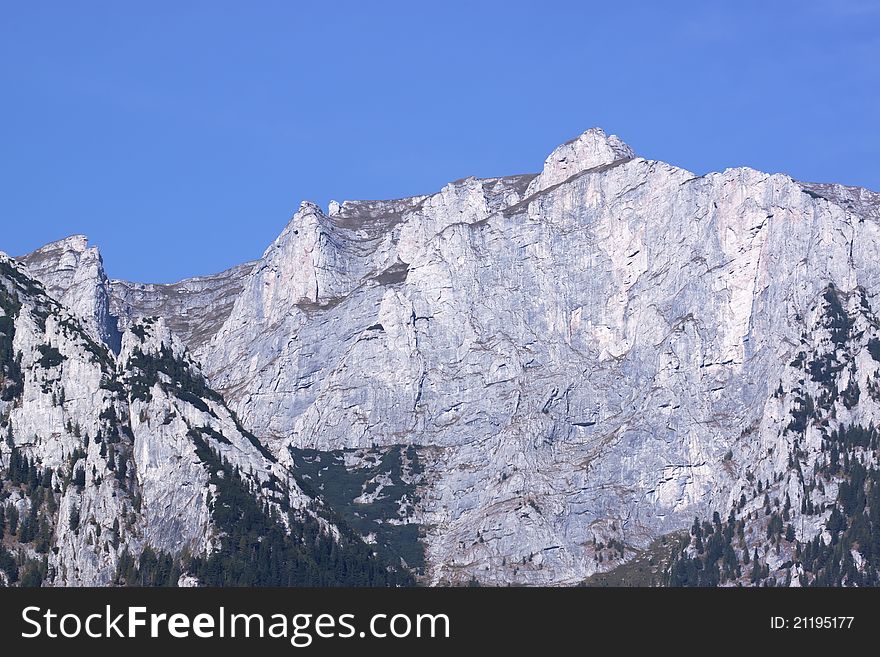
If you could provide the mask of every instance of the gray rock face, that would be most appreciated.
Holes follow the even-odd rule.
[[[242,431],[234,417],[221,400],[208,397],[194,400],[182,394],[172,381],[161,375],[148,388],[130,395],[130,426],[134,441],[133,452],[140,487],[144,520],[143,539],[149,545],[176,555],[186,548],[193,554],[211,553],[213,546],[213,530],[209,508],[212,495],[208,482],[209,474],[194,449],[193,430],[219,455],[240,468],[244,476],[269,502],[277,504],[279,500],[260,486],[276,475],[291,489],[289,502],[296,508],[303,508],[308,500],[285,470],[266,458]],[[134,391],[143,374],[143,362],[152,359],[171,359],[184,364],[191,376],[200,377],[200,372],[181,341],[172,333],[161,317],[153,321],[144,320],[124,335],[119,361],[119,373]]]
[[[90,334],[69,311],[63,308],[4,254],[0,253],[0,297],[3,301],[4,333],[12,342],[3,359],[3,391],[0,414],[6,439],[0,448],[0,463],[8,469],[13,446],[27,458],[37,460],[44,469],[53,469],[52,486],[60,489],[65,475],[72,480],[77,470],[85,475],[83,488],[73,484],[62,489],[52,543],[59,550],[49,556],[55,582],[69,584],[107,584],[111,580],[118,555],[130,541],[137,542],[136,534],[129,532],[123,507],[133,508],[132,496],[115,480],[105,452],[93,438],[109,432],[109,413],[122,412],[117,395],[100,384],[113,375],[114,368],[111,353],[93,340]],[[20,511],[29,508],[31,502],[16,489],[11,498]],[[69,520],[74,513],[83,520],[80,527],[74,528]],[[87,482],[89,494],[83,494]]]
[[[635,157],[632,149],[615,135],[608,136],[601,128],[593,128],[558,147],[545,159],[543,171],[529,184],[526,196],[531,196],[552,186],[563,182],[570,177],[587,170],[609,165]]]
[[[90,318],[88,304],[72,304],[81,310],[75,314],[59,303],[18,263],[0,252],[0,425],[4,439],[0,447],[0,486],[23,515],[33,502],[17,485],[5,488],[14,453],[38,466],[48,490],[55,490],[49,516],[46,585],[109,585],[124,553],[139,555],[146,546],[173,554],[211,554],[219,539],[211,513],[215,492],[209,484],[209,473],[192,434],[196,431],[203,445],[240,470],[243,480],[263,504],[304,513],[313,500],[303,492],[285,469],[263,453],[216,394],[203,398],[185,390],[180,381],[202,380],[198,367],[161,318],[136,323],[123,335],[118,357],[95,340],[80,317]],[[32,544],[24,548],[26,557],[40,561],[43,557]],[[82,284],[80,288],[91,293],[92,287]],[[68,280],[82,282],[75,273]]]
[[[328,213],[306,202],[257,263],[175,289],[113,282],[114,310],[123,318],[156,312],[179,331],[208,376],[247,428],[265,440],[283,464],[294,466],[289,447],[331,450],[417,446],[425,469],[409,520],[425,527],[426,582],[572,584],[628,558],[658,535],[689,526],[694,516],[726,509],[743,492],[745,468],[766,477],[786,470],[792,447],[784,429],[797,402],[773,396],[781,382],[794,386],[789,366],[806,339],[821,342],[808,320],[831,282],[845,295],[861,289],[871,305],[880,289],[880,195],[862,189],[810,183],[742,168],[700,176],[668,164],[639,158],[619,139],[595,128],[554,150],[538,175],[452,182],[436,194],[393,201],[332,203]],[[222,310],[203,323],[185,319],[215,305]],[[617,555],[597,555],[612,540],[628,547]],[[880,421],[873,406],[865,405],[859,419]]]
[[[489,583],[574,583],[599,568],[590,545],[613,538],[639,548],[656,535],[686,526],[693,516],[723,503],[736,483],[721,461],[745,429],[761,419],[764,405],[800,337],[797,319],[830,280],[847,290],[862,284],[871,296],[878,290],[876,200],[871,194],[842,189],[823,195],[787,177],[738,168],[701,177],[669,165],[637,158],[620,141],[594,130],[553,152],[537,178],[459,181],[426,198],[414,199],[359,217],[357,203],[330,216],[306,203],[257,265],[227,321],[201,355],[209,376],[252,430],[270,439],[282,459],[286,444],[324,449],[405,443],[443,448],[417,513],[432,530],[426,541],[431,582],[476,578]],[[385,211],[384,232],[371,230]]]
[[[253,268],[254,263],[246,263],[211,276],[197,277],[170,284],[142,284],[113,279],[110,286],[110,311],[118,320],[119,327],[123,330],[140,318],[158,316],[165,318],[169,328],[192,350],[197,350],[213,335],[228,316],[234,301],[242,289],[243,281]]]
[[[769,580],[774,585],[785,584],[792,586],[877,585],[866,565],[870,554],[869,541],[842,537],[839,533],[848,523],[835,524],[833,514],[849,507],[849,529],[860,526],[851,500],[840,504],[844,490],[860,490],[855,472],[876,469],[880,463],[880,450],[876,449],[876,426],[880,410],[880,324],[865,289],[858,287],[846,293],[829,284],[794,323],[801,333],[792,360],[784,364],[772,395],[765,401],[758,421],[744,428],[723,459],[723,468],[735,483],[726,500],[716,500],[716,509],[739,526],[740,545],[736,548],[752,558],[730,568],[730,559],[723,567],[725,585],[749,585]],[[812,541],[814,547],[846,546],[844,560],[851,558],[853,566],[828,579],[828,562],[806,558],[804,547]],[[682,554],[690,558],[701,558],[703,551],[693,538]],[[765,564],[766,573],[755,575],[755,564]],[[784,526],[786,539],[780,539]]]
[[[211,338],[229,315],[234,301],[242,290],[243,282],[256,263],[245,263],[213,275],[192,278],[169,284],[134,283],[121,280],[109,281],[98,248],[88,246],[88,239],[82,235],[75,235],[49,244],[19,259],[33,276],[45,285],[48,292],[76,315],[95,339],[105,343],[118,353],[123,332],[141,318],[159,316],[166,318],[167,326],[194,352]]]
[[[49,244],[20,259],[34,276],[43,282],[48,292],[81,319],[85,327],[95,339],[106,344],[115,351],[119,350],[121,336],[110,310],[110,285],[103,268],[101,257],[97,247],[88,247],[88,239],[82,235],[76,235]]]

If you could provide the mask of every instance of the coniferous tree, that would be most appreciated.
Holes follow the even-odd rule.
[[[14,536],[17,532],[19,523],[19,514],[16,505],[9,505],[7,508],[6,515],[9,534]]]
[[[53,516],[57,509],[57,504],[51,487],[47,489],[46,498],[47,511]]]
[[[76,532],[80,525],[80,509],[76,506],[72,506],[70,511],[69,518],[69,527],[72,531]]]
[[[74,467],[74,473],[73,482],[76,487],[81,491],[82,491],[85,485],[86,481],[85,467]]]
[[[759,582],[763,571],[762,570],[760,562],[758,560],[757,547],[754,552],[753,559],[753,567],[750,579],[751,583],[755,584]]]

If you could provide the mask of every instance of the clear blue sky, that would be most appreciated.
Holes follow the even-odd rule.
[[[596,124],[619,135],[641,155],[671,162],[700,173],[741,165],[789,173],[800,179],[843,182],[880,190],[880,2],[845,0],[698,2],[412,2],[98,2],[2,2],[0,14],[0,249],[16,255],[68,234],[85,233],[100,247],[110,276],[145,281],[167,281],[215,271],[258,256],[277,235],[303,199],[390,198],[434,191],[452,179],[536,171],[552,147]]]

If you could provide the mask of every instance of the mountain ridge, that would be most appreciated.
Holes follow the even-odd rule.
[[[414,539],[423,550],[425,583],[576,584],[624,565],[659,538],[690,527],[694,516],[727,515],[754,486],[734,464],[749,462],[751,475],[777,485],[794,467],[786,417],[803,414],[796,396],[774,397],[804,339],[823,349],[822,325],[804,323],[832,284],[844,297],[861,288],[869,306],[880,290],[880,195],[861,188],[808,182],[741,167],[701,176],[662,162],[640,158],[619,139],[595,128],[553,150],[539,174],[455,181],[434,194],[390,201],[333,202],[326,211],[306,201],[257,262],[210,277],[204,288],[184,289],[175,305],[144,284],[132,302],[134,284],[110,283],[111,306],[126,323],[135,321],[140,308],[163,308],[182,331],[207,380],[249,432],[255,433],[284,468],[316,478],[343,516],[355,519],[366,502],[384,549],[414,559]],[[836,397],[828,414],[798,422],[812,464],[844,417],[867,426],[878,412],[863,395],[854,412]],[[871,365],[861,357],[856,366],[864,389]],[[806,493],[788,489],[796,517]],[[182,322],[183,309],[208,316],[208,321]],[[51,268],[42,268],[48,287],[62,288]],[[87,297],[79,312],[94,315],[94,302]]]
[[[794,178],[783,172],[768,173],[748,165],[744,165],[706,173],[701,175],[693,174],[694,180],[712,175],[740,171],[783,176],[815,193],[826,192],[825,200],[843,206],[854,203],[856,199],[866,199],[864,206],[870,210],[875,210],[880,204],[880,193],[869,188],[837,182],[802,181]],[[391,199],[357,199],[340,201],[330,200],[326,213],[317,203],[305,199],[301,203],[319,209],[329,217],[338,215],[359,217],[370,216],[371,210],[387,217],[389,205],[410,209],[432,195],[425,194]],[[548,155],[545,166],[556,156],[564,158],[563,152],[579,142],[596,135],[605,141],[604,148],[615,154],[605,162],[600,155],[597,160],[587,160],[587,164],[582,163],[569,177],[581,174],[591,168],[609,165],[636,157],[636,153],[615,134],[607,135],[602,128],[594,127],[562,143]],[[141,286],[145,288],[167,288],[214,279],[233,273],[245,272],[257,263],[258,259],[236,264],[217,272],[190,275],[177,281],[163,283],[143,282],[117,278],[109,279],[110,283],[127,286]],[[65,237],[50,241],[29,253],[14,258],[27,264],[27,259],[48,249],[64,250],[65,245],[76,243],[75,250],[85,251],[90,238],[83,233],[73,233]],[[483,178],[470,176],[452,181],[448,184],[455,185],[471,179],[489,183],[508,180],[527,179],[526,187],[542,174],[538,172]],[[99,250],[97,246],[87,247]],[[564,182],[564,178],[556,182]],[[290,225],[292,218],[285,227]]]

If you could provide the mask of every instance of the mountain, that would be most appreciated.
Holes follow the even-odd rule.
[[[129,584],[300,584],[390,584],[410,581],[392,564],[386,564],[358,537],[298,483],[296,478],[246,429],[207,382],[181,341],[172,334],[162,318],[148,317],[134,322],[121,337],[118,355],[96,339],[93,287],[79,274],[60,279],[74,281],[87,297],[72,306],[82,312],[82,318],[61,304],[17,262],[0,253],[0,410],[3,438],[0,455],[0,584],[90,585]],[[81,255],[83,242],[76,239],[65,244]],[[40,252],[61,254],[62,261],[77,266],[58,248]],[[91,268],[97,281],[105,281],[103,270]]]
[[[89,248],[87,238],[82,235],[76,235],[51,243],[22,258],[22,264],[26,265],[30,273],[46,285],[48,292],[75,314],[92,337],[105,344],[118,354],[121,337],[116,321],[110,310],[110,283],[104,271],[102,258],[96,246]]]
[[[167,318],[168,326],[191,350],[197,350],[213,335],[228,317],[234,302],[241,291],[244,280],[253,268],[254,263],[245,263],[215,275],[193,278],[170,284],[140,284],[117,280],[111,282],[110,309],[119,327],[128,327],[140,317],[155,316]]]
[[[880,285],[880,194],[842,185],[808,183],[743,167],[699,176],[678,167],[638,157],[621,139],[595,128],[552,151],[539,174],[454,181],[435,194],[398,200],[332,202],[327,211],[305,202],[259,260],[214,276],[164,286],[108,281],[89,253],[80,237],[52,244],[22,259],[24,275],[36,277],[94,341],[101,340],[132,405],[132,358],[132,331],[146,330],[140,316],[154,315],[166,349],[188,354],[187,369],[199,372],[196,398],[222,406],[238,438],[251,435],[265,466],[306,507],[328,509],[339,526],[369,543],[376,559],[404,565],[426,584],[754,584],[873,583],[880,553],[875,486],[879,339],[874,309]],[[179,440],[202,419],[150,437],[158,446]],[[34,424],[15,403],[11,407],[12,428]],[[123,336],[118,357],[110,336],[110,316]],[[191,554],[209,551],[193,542],[204,526],[197,526],[186,543]],[[46,444],[64,441],[41,429],[35,432]],[[167,512],[183,503],[170,496],[160,503]],[[183,548],[146,542],[173,556]],[[175,469],[163,455],[154,467]]]

